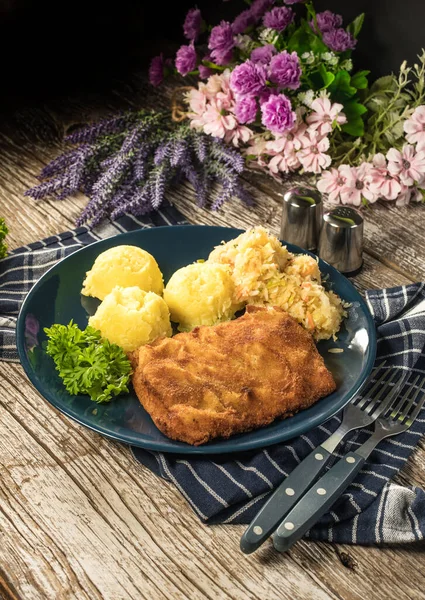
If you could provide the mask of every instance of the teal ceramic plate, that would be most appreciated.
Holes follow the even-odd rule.
[[[332,341],[319,342],[318,347],[337,383],[337,390],[311,407],[294,416],[254,431],[195,447],[168,439],[158,430],[133,393],[120,397],[108,404],[97,405],[84,396],[73,397],[66,393],[54,368],[53,362],[41,348],[46,338],[42,329],[56,323],[67,324],[72,318],[82,329],[86,326],[91,303],[82,302],[80,292],[85,273],[90,269],[96,257],[105,250],[117,245],[128,244],[142,247],[155,257],[167,281],[175,270],[198,259],[207,258],[212,248],[239,235],[242,231],[229,228],[187,225],[140,230],[124,234],[89,245],[64,259],[48,271],[31,290],[23,304],[17,323],[18,348],[22,364],[30,380],[41,394],[55,407],[78,422],[105,436],[121,442],[157,451],[193,454],[227,453],[254,449],[287,440],[318,426],[344,407],[359,390],[371,371],[375,359],[376,339],[374,323],[366,304],[350,282],[330,265],[320,261],[320,271],[328,277],[327,285],[352,305],[336,344]],[[336,346],[343,349],[342,353],[329,353],[328,349]],[[303,252],[300,248],[288,244],[288,249],[295,253]],[[34,332],[39,327],[39,332],[34,340]]]

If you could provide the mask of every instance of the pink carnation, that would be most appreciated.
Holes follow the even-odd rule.
[[[411,145],[405,145],[401,152],[392,147],[386,155],[388,162],[388,172],[393,176],[398,176],[403,184],[411,187],[415,182],[422,183],[425,178],[425,151],[416,152],[414,147]]]
[[[381,153],[377,153],[373,159],[372,166],[369,176],[370,182],[370,190],[380,198],[387,200],[395,200],[401,192],[402,187],[398,179],[394,177],[388,172],[386,157]]]
[[[309,132],[307,131],[305,136],[303,138],[303,148],[298,154],[299,159],[306,172],[320,173],[322,170],[327,168],[331,163],[331,157],[325,153],[329,150],[330,143],[327,137],[320,139],[318,133],[313,131]]]
[[[337,169],[333,168],[329,171],[323,172],[321,177],[317,183],[317,187],[320,192],[327,195],[330,202],[337,203],[341,201],[340,195],[345,187],[346,183],[346,177]]]
[[[416,108],[414,112],[410,118],[404,122],[404,130],[407,135],[406,136],[407,141],[411,144],[417,144],[417,151],[425,150],[425,106],[423,105]]]
[[[360,206],[364,198],[370,202],[375,202],[379,197],[370,188],[370,173],[371,167],[370,163],[363,162],[359,167],[351,167],[348,165],[341,165],[339,168],[339,172],[346,180],[346,182],[340,193],[341,201],[344,204],[352,204],[356,206]]]
[[[396,206],[400,207],[408,205],[411,201],[418,202],[422,200],[423,198],[421,191],[415,186],[411,187],[405,186],[403,185],[400,193],[396,200]]]
[[[342,113],[343,105],[336,103],[331,104],[330,100],[327,98],[318,98],[311,103],[312,113],[307,118],[307,122],[309,125],[311,130],[318,132],[320,136],[324,136],[332,131],[334,124],[342,125],[347,121],[346,116]]]

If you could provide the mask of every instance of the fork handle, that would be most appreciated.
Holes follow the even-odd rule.
[[[331,453],[319,445],[298,465],[275,491],[245,531],[240,540],[240,548],[245,554],[249,554],[257,550],[278,526],[281,521],[302,495],[314,482],[329,460]]]
[[[281,552],[285,552],[309,530],[332,506],[360,471],[366,459],[355,452],[350,452],[342,458],[321,478],[315,484],[302,498],[281,523],[273,537],[274,547]]]

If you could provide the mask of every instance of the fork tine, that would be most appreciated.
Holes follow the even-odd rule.
[[[387,371],[384,371],[380,378],[376,381],[372,388],[364,395],[362,399],[355,403],[359,407],[357,408],[362,408],[365,404],[374,400],[373,396],[376,391],[387,374]],[[382,364],[377,367],[376,373],[385,365],[386,361],[385,360]]]
[[[410,411],[420,391],[420,387],[418,387],[415,392],[415,387],[420,378],[419,374],[414,380],[409,387],[408,392],[405,396],[407,401],[408,396],[412,391],[414,392],[412,396],[405,407],[403,409],[403,403],[399,405],[399,412],[398,421],[402,421],[406,418]]]
[[[376,406],[376,403],[374,406],[376,407],[372,414],[370,415],[372,419],[377,419],[379,416],[384,414],[393,404],[396,399],[399,392],[402,388],[408,375],[403,373],[399,380],[395,383],[393,387],[388,393],[384,400]],[[392,380],[390,379],[388,383]]]
[[[395,405],[390,407],[391,411],[389,417],[393,419],[398,419],[404,415],[401,411],[404,405],[408,400],[410,394],[419,379],[420,376],[417,376],[409,386],[407,390],[403,396],[399,399]]]
[[[397,370],[394,370],[389,377],[384,383],[379,391],[371,397],[371,405],[364,409],[367,414],[370,414],[370,412],[380,406],[382,406],[382,402],[380,402],[381,398],[388,390],[389,386],[397,375],[398,374]],[[393,390],[396,385],[394,383]],[[390,387],[390,393],[392,391]],[[372,396],[371,392],[369,395]]]
[[[406,423],[409,428],[411,425],[418,415],[423,406],[425,402],[425,394],[423,394],[422,397],[416,405],[411,413],[408,417]],[[422,389],[425,383],[425,376],[418,385],[418,389],[415,395],[415,399],[416,398],[418,394]]]

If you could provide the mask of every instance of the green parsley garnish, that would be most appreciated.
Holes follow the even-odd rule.
[[[112,398],[128,391],[128,385],[131,373],[131,364],[122,348],[102,338],[99,331],[89,326],[83,331],[71,320],[68,325],[56,324],[49,328],[45,328],[44,331],[48,337],[46,353],[53,358],[56,368],[67,390],[71,395],[88,394],[91,399],[99,403],[109,402]]]

